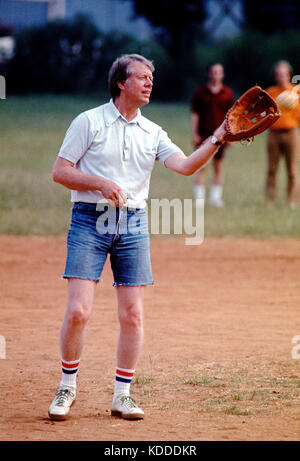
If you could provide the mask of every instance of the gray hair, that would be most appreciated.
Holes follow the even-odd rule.
[[[125,54],[116,59],[113,63],[110,69],[108,77],[108,85],[110,93],[113,99],[120,95],[121,90],[118,85],[118,82],[125,82],[132,72],[130,66],[134,62],[139,62],[145,64],[153,73],[154,69],[153,63],[149,60],[142,56],[137,54]]]

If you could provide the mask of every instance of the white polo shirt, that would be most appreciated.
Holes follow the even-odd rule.
[[[58,156],[71,161],[75,167],[83,172],[109,179],[117,183],[128,196],[126,206],[134,208],[142,208],[146,206],[146,201],[148,197],[150,178],[153,167],[156,160],[162,163],[173,154],[182,150],[170,140],[167,134],[161,127],[142,116],[139,109],[136,117],[129,122],[122,116],[112,101],[82,113],[75,118],[67,131]],[[71,202],[79,201],[92,203],[107,202],[100,191],[79,191],[71,190]]]

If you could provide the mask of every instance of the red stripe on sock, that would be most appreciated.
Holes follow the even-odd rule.
[[[62,361],[62,363],[61,361],[63,367],[69,369],[76,368],[78,367],[80,362],[78,362],[74,364],[68,364]]]
[[[121,376],[129,377],[133,377],[134,376],[134,372],[128,372],[122,371],[118,369],[116,370],[116,374],[117,374]]]

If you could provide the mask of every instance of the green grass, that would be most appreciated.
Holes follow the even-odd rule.
[[[59,234],[65,233],[68,227],[71,207],[69,191],[51,181],[51,170],[65,133],[71,121],[76,115],[84,110],[94,107],[102,102],[92,98],[88,99],[72,97],[46,96],[31,96],[22,98],[10,97],[0,102],[0,130],[1,144],[0,167],[0,232],[17,234],[42,233]],[[282,161],[278,179],[279,193],[277,204],[271,208],[267,207],[264,197],[264,188],[266,165],[265,134],[258,136],[250,147],[244,147],[237,143],[228,150],[225,165],[226,179],[224,196],[226,207],[220,210],[205,206],[205,237],[230,235],[240,236],[266,237],[271,235],[284,236],[300,236],[300,220],[297,211],[292,211],[287,207],[285,198],[286,176]],[[174,104],[152,103],[143,109],[144,114],[167,130],[171,138],[189,155],[193,149],[190,140],[189,109],[188,104]],[[150,198],[192,198],[193,178],[176,174],[157,164],[154,169],[151,182]],[[211,167],[207,168],[207,185],[211,179]]]
[[[251,412],[248,410],[241,411],[235,406],[228,408],[224,410],[224,413],[228,415],[243,415],[241,416],[251,415]]]
[[[259,362],[250,361],[231,364],[214,363],[212,367],[205,364],[189,365],[184,371],[185,378],[183,381],[178,375],[177,380],[180,384],[177,391],[184,396],[181,400],[182,404],[190,402],[190,407],[202,413],[209,413],[242,416],[261,414],[274,414],[287,407],[299,407],[299,380],[295,371],[298,365],[291,361],[287,362]]]

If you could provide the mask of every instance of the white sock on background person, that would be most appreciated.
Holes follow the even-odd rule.
[[[223,191],[223,186],[221,185],[213,184],[210,189],[210,204],[216,206],[222,207],[224,204],[222,199]]]
[[[197,199],[205,199],[206,188],[205,185],[203,185],[196,184],[193,189],[194,193],[194,198]]]

